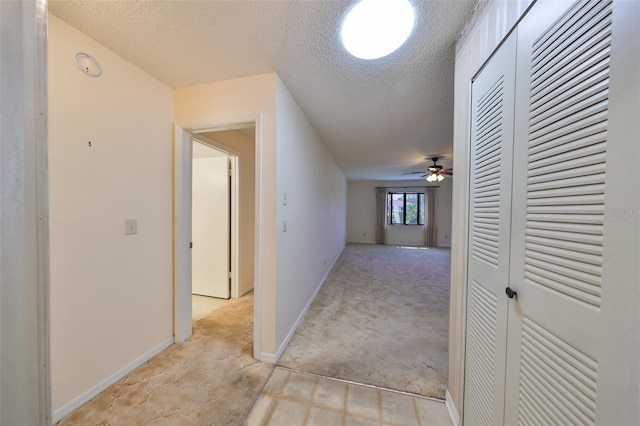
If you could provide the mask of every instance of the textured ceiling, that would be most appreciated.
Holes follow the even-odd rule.
[[[368,61],[350,57],[339,43],[339,28],[342,18],[353,2],[333,0],[279,1],[252,0],[230,1],[50,0],[48,10],[171,87],[178,87],[274,71],[278,73],[342,169],[348,179],[403,179],[403,173],[428,167],[425,157],[435,155],[444,156],[443,167],[451,167],[453,108],[454,44],[476,0],[456,0],[444,1],[412,0],[417,12],[416,27],[406,44],[399,50],[384,58]]]

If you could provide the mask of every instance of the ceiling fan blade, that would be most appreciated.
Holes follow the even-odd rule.
[[[401,175],[407,175],[416,174],[425,173],[422,171],[415,171],[413,172],[404,173]]]
[[[453,169],[451,168],[447,169],[442,169],[440,173],[443,174],[452,176],[453,172]]]

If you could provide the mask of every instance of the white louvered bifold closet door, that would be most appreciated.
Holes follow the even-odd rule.
[[[589,424],[623,425],[640,423],[640,325],[640,276],[640,44],[640,2],[621,0],[538,0],[472,83],[471,161],[466,368],[463,423],[544,425]],[[518,294],[508,300],[506,287]]]
[[[622,128],[629,125],[627,108],[633,109],[635,101],[625,98],[623,89],[613,94],[613,87],[622,88],[631,81],[625,73],[625,43],[638,47],[637,28],[633,40],[624,40],[617,51],[612,35],[626,26],[630,29],[638,8],[633,2],[592,1],[569,2],[539,1],[518,26],[517,66],[510,284],[519,293],[509,308],[505,412],[505,424],[549,425],[584,424],[628,424],[630,410],[628,394],[632,357],[628,341],[631,319],[630,297],[635,282],[628,265],[624,268],[624,246],[616,235],[624,233],[624,225],[609,215],[624,203],[619,174],[624,170],[612,168],[612,164],[624,164],[624,144],[637,161],[638,133],[625,136]],[[627,195],[637,200],[638,193]]]
[[[470,424],[502,424],[504,412],[504,394],[506,351],[506,331],[507,300],[503,290],[507,286],[509,270],[509,235],[510,231],[512,163],[515,77],[515,37],[511,36],[474,80],[472,87],[472,126],[469,243],[469,276],[468,280],[466,366],[464,418],[470,420]]]

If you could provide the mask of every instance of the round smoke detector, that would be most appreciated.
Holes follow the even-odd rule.
[[[84,52],[77,52],[75,55],[75,62],[78,68],[85,74],[92,77],[97,77],[101,75],[102,70],[100,65],[96,59],[88,53]]]

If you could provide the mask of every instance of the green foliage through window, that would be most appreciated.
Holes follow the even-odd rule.
[[[389,193],[387,197],[387,223],[393,225],[397,224],[410,225],[424,225],[425,221],[425,195],[422,193]]]

